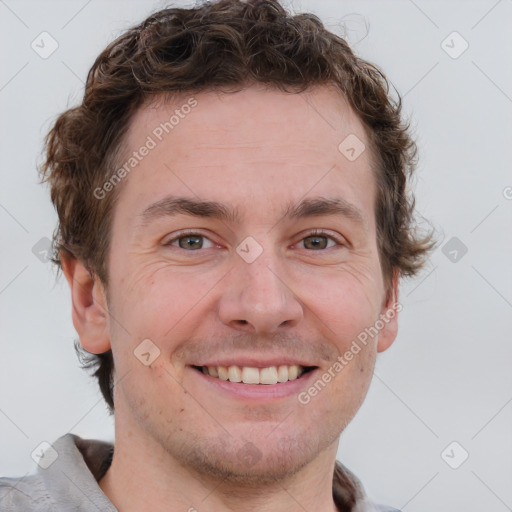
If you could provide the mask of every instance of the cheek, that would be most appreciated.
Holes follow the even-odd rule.
[[[117,304],[115,313],[127,331],[137,338],[150,338],[160,339],[192,311],[206,291],[211,287],[210,280],[200,275],[185,274],[179,271],[174,271],[161,261],[138,270],[129,277],[121,280],[116,298],[113,302]]]
[[[166,424],[171,430],[175,427],[177,416],[187,415],[191,406],[186,391],[177,378],[173,376],[165,363],[158,359],[149,367],[142,367],[134,365],[124,379],[116,387],[116,404],[120,404],[120,408],[126,408],[130,411],[130,415],[137,417],[139,424],[145,424],[160,421]],[[168,406],[172,402],[172,409]]]
[[[331,399],[338,404],[341,412],[344,408],[355,411],[365,396],[372,377],[376,358],[376,347],[377,339],[365,334],[379,316],[379,296],[381,283],[375,273],[375,269],[368,267],[347,266],[321,278],[310,278],[309,285],[306,277],[302,277],[306,290],[311,290],[308,296],[303,296],[305,305],[311,310],[311,316],[322,330],[322,335],[334,345],[338,354],[338,360],[331,363],[330,373],[335,376],[328,385],[332,392]]]
[[[301,298],[306,306],[319,318],[329,334],[329,338],[334,338],[345,343],[355,339],[360,332],[374,323],[379,314],[380,285],[378,281],[372,275],[372,268],[366,272],[346,266],[340,269],[321,275],[300,277],[302,294]]]

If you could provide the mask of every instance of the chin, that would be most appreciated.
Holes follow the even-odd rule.
[[[182,443],[178,456],[180,463],[194,472],[209,480],[221,481],[225,485],[231,484],[239,488],[259,488],[263,485],[278,484],[293,476],[315,459],[321,451],[331,444],[333,440],[329,440],[321,443],[305,436],[289,437],[278,436],[274,431],[266,440],[253,442],[227,435],[221,438],[207,440],[203,439],[195,443],[187,442],[186,446]],[[271,436],[275,436],[272,443]]]
[[[228,461],[225,456],[219,458],[207,457],[200,466],[195,468],[199,473],[209,478],[222,481],[225,484],[232,484],[239,487],[252,488],[259,488],[284,481],[297,473],[312,460],[315,456],[305,458],[303,453],[293,454],[288,453],[285,457],[283,454],[263,455],[255,463],[250,459],[243,460],[238,459],[239,454],[235,454],[235,458]]]

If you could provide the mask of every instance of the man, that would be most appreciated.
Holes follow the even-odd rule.
[[[115,446],[66,434],[50,447],[57,457],[51,465],[20,481],[4,477],[0,482],[2,511],[80,510],[159,511],[360,511],[395,510],[371,503],[358,479],[336,459],[340,434],[358,411],[370,383],[377,353],[386,350],[397,336],[398,278],[418,272],[432,244],[430,235],[421,239],[413,230],[413,199],[406,191],[416,150],[401,119],[400,105],[389,98],[386,79],[376,67],[354,56],[344,40],[327,31],[314,15],[290,15],[274,0],[226,0],[190,9],[168,9],[156,13],[106,47],[89,72],[83,103],[60,116],[46,139],[46,160],[42,170],[60,219],[55,241],[55,262],[61,266],[71,289],[74,322],[82,348],[97,361],[96,375],[106,401],[115,416]]]

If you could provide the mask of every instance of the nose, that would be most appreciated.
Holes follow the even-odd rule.
[[[282,264],[279,265],[277,258],[265,255],[269,251],[265,251],[254,262],[248,263],[236,255],[233,269],[230,273],[225,283],[219,306],[219,315],[222,322],[235,329],[256,334],[270,334],[285,326],[294,327],[300,322],[304,315],[303,307],[294,292]]]

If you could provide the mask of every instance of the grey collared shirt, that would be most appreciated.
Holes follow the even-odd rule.
[[[36,473],[19,478],[0,477],[0,511],[5,512],[55,512],[59,511],[92,512],[118,512],[114,506],[103,492],[98,484],[110,465],[114,448],[112,444],[96,440],[87,440],[73,434],[66,434],[53,443],[51,453],[47,453],[47,462],[40,463]],[[338,461],[333,476],[333,495],[336,505],[340,512],[400,512],[395,509],[375,504],[368,499],[358,478]]]

